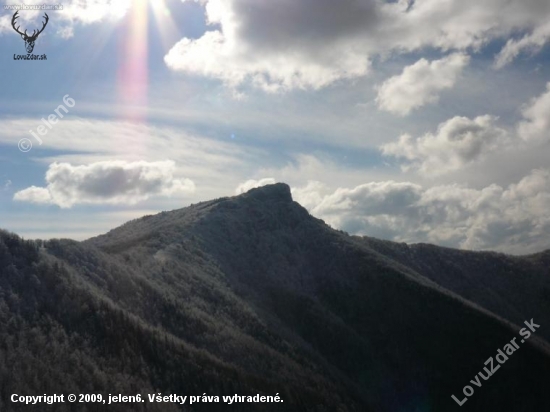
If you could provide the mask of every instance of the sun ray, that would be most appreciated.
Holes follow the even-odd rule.
[[[145,120],[146,116],[148,89],[148,0],[133,0],[127,20],[120,56],[121,60],[118,75],[118,95],[121,106],[122,116],[125,120],[135,121],[140,122]]]
[[[167,5],[165,0],[152,0],[151,5],[153,12],[153,16],[155,20],[155,25],[160,35],[164,51],[166,52],[182,37],[172,17],[170,9]]]

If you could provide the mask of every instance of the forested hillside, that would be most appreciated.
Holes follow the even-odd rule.
[[[544,337],[550,337],[548,254],[518,258],[496,254],[457,251],[426,245],[410,246],[353,236],[331,229],[292,200],[288,185],[278,184],[256,189],[237,197],[220,199],[132,221],[102,236],[81,243],[67,240],[27,241],[7,232],[0,232],[0,410],[73,411],[199,411],[433,411],[546,410],[550,405],[550,352]],[[172,404],[92,405],[19,406],[8,401],[11,394],[78,393],[146,394],[157,393],[189,395],[279,394],[285,403],[227,405],[222,403],[181,407]],[[484,362],[517,335],[523,321],[533,318],[542,327],[460,408],[450,395],[463,399],[462,390],[484,366]]]

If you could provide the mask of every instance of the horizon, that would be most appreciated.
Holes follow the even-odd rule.
[[[154,214],[149,214],[138,216],[132,219],[122,222],[121,224],[111,228],[104,232],[85,239],[59,238],[41,239],[36,238],[32,239],[27,239],[14,232],[10,232],[24,240],[36,241],[59,240],[67,240],[81,242],[89,241],[106,235],[114,230],[121,229],[132,223],[148,218],[180,211],[192,207],[209,203],[241,197],[253,191],[260,190],[269,190],[275,186],[285,185],[290,191],[291,201],[301,206],[292,196],[292,188],[286,182],[277,182],[255,187],[254,187],[245,192],[213,199],[201,201],[179,208],[155,212]],[[550,251],[547,249],[526,254],[518,254],[492,251],[488,250],[479,251],[466,249],[459,249],[466,252],[489,253],[499,253],[506,255],[521,257],[526,257],[534,255],[538,255]],[[323,224],[332,230],[342,233],[346,236],[351,237],[356,236],[381,240],[388,240],[371,237],[367,235],[355,235],[334,227],[323,221]],[[428,242],[418,242],[408,243],[404,242],[409,246],[425,245],[434,246],[443,249],[447,249],[447,247],[433,244]],[[313,217],[308,211],[309,216]]]

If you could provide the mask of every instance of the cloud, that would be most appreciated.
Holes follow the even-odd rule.
[[[52,196],[47,188],[37,187],[33,185],[33,186],[18,192],[14,196],[14,200],[25,202],[35,203],[40,204],[54,204]]]
[[[376,1],[370,0],[345,0],[337,2],[330,0],[309,0],[276,2],[243,0],[208,0],[204,2],[207,20],[216,30],[206,32],[200,39],[182,39],[165,57],[166,64],[172,69],[219,79],[233,88],[247,81],[255,86],[270,92],[300,88],[321,88],[341,79],[349,79],[364,76],[370,67],[368,55],[364,51],[360,34],[363,27],[377,23]]]
[[[353,47],[322,46],[317,52],[298,50],[291,52],[287,50],[267,49],[249,50],[219,31],[209,31],[200,38],[195,40],[185,38],[173,47],[165,57],[166,64],[172,69],[222,80],[229,86],[235,88],[247,80],[256,86],[268,92],[275,92],[297,88],[309,88],[318,89],[328,85],[339,79],[360,77],[366,74],[370,64],[367,56],[355,52]],[[291,44],[286,47],[292,48]]]
[[[495,68],[502,68],[510,63],[522,52],[526,50],[530,51],[534,54],[541,50],[546,43],[550,40],[550,22],[545,25],[538,27],[530,34],[528,34],[519,40],[513,39],[509,39],[504,47],[498,54],[495,59]]]
[[[69,21],[79,21],[85,24],[100,22],[106,19],[118,19],[124,16],[130,8],[133,0],[71,0],[63,3],[63,11],[58,13],[62,18]]]
[[[325,195],[328,194],[329,190],[328,186],[320,182],[310,180],[305,187],[295,187],[291,188],[292,195],[293,199],[299,203],[304,207],[309,210],[314,208],[322,202]]]
[[[245,182],[240,184],[236,189],[235,192],[237,195],[248,192],[248,191],[252,189],[276,183],[275,179],[273,178],[262,178],[264,179],[256,180],[249,180]]]
[[[397,142],[389,143],[381,146],[381,150],[384,155],[396,157],[405,160],[404,169],[414,168],[427,175],[434,174],[439,174],[459,169],[482,158],[488,153],[502,147],[507,137],[507,132],[495,125],[496,117],[486,115],[471,119],[464,117],[454,117],[439,125],[436,134],[428,133],[421,137],[415,138],[407,134],[402,135]]]
[[[211,29],[198,39],[183,38],[164,58],[170,68],[197,75],[220,79],[232,88],[245,83],[270,91],[276,91],[300,88],[321,88],[341,80],[363,77],[368,73],[371,59],[378,56],[420,51],[433,48],[443,52],[464,51],[469,48],[478,50],[494,39],[507,39],[511,34],[523,31],[538,33],[550,18],[550,6],[546,0],[489,0],[481,2],[476,0],[428,0],[413,2],[409,0],[388,1],[364,0],[283,0],[276,2],[264,0],[201,0]]]
[[[11,15],[5,15],[0,17],[0,33],[5,32],[3,31],[13,30],[11,26]]]
[[[439,93],[454,86],[460,74],[471,58],[464,54],[456,53],[439,60],[430,62],[425,59],[421,59],[412,65],[405,68],[401,74],[390,78],[378,87],[378,95],[376,100],[379,108],[403,116],[407,115],[412,111],[430,103],[436,103],[439,99]]]
[[[14,200],[42,204],[53,204],[63,208],[69,208],[78,204],[135,204],[152,196],[180,196],[194,192],[195,186],[192,180],[175,178],[175,163],[171,161],[155,162],[150,163],[144,162],[105,161],[79,166],[73,166],[67,163],[55,163],[50,166],[46,174],[47,187],[37,187],[33,186],[18,192],[14,196]]]
[[[550,140],[550,81],[547,85],[546,92],[531,101],[529,105],[524,109],[522,113],[525,120],[519,123],[518,130],[519,135],[526,141],[546,140],[546,141]]]
[[[550,247],[550,241],[547,234],[550,229],[550,218],[547,211],[550,206],[550,170],[534,170],[520,181],[505,188],[497,185],[490,185],[481,189],[474,189],[459,185],[444,185],[427,188],[408,182],[385,181],[368,183],[352,188],[340,188],[328,194],[319,193],[319,188],[312,184],[300,189],[300,197],[317,198],[322,200],[314,206],[310,204],[308,208],[313,215],[323,219],[333,226],[353,234],[366,235],[410,243],[427,242],[468,249],[489,249],[512,253],[532,253]]]
[[[178,176],[184,176],[194,181],[200,189],[198,195],[202,200],[228,194],[228,187],[232,188],[253,174],[255,165],[260,164],[269,164],[271,156],[268,151],[255,147],[238,144],[230,139],[217,139],[189,131],[190,127],[159,126],[159,125],[71,117],[61,121],[43,137],[43,145],[34,145],[32,161],[41,163],[47,166],[53,163],[90,164],[102,161],[116,161],[135,162],[144,160],[148,162],[158,162],[168,158],[176,162]],[[38,125],[35,118],[0,119],[0,144],[15,145],[22,138],[32,138],[27,131],[36,129]],[[174,206],[182,206],[179,202]]]
[[[71,26],[68,26],[64,27],[59,27],[56,33],[58,36],[64,39],[68,39],[74,36],[74,28]]]

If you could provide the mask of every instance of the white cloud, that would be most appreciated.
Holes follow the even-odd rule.
[[[309,210],[314,208],[318,205],[323,201],[323,197],[329,192],[329,188],[324,184],[320,182],[310,180],[305,187],[295,187],[291,188],[292,195],[293,199],[299,203],[304,207]]]
[[[436,103],[439,99],[439,93],[454,86],[460,74],[471,58],[467,55],[456,53],[439,60],[430,62],[425,59],[421,59],[412,65],[405,68],[401,74],[390,78],[378,87],[377,105],[380,109],[404,116],[412,111],[430,103]]]
[[[522,52],[526,50],[535,53],[541,50],[544,45],[550,40],[550,21],[547,24],[536,28],[532,33],[526,35],[519,40],[513,39],[509,39],[504,47],[495,58],[495,68],[502,68],[510,63]]]
[[[42,204],[53,204],[54,202],[52,196],[47,188],[32,186],[28,188],[18,192],[14,196],[14,200],[33,203]]]
[[[275,179],[271,178],[265,178],[258,180],[254,180],[252,179],[240,184],[236,189],[235,192],[237,195],[248,192],[249,190],[260,187],[276,183]]]
[[[191,193],[196,189],[192,180],[178,178],[174,176],[176,168],[173,161],[154,162],[150,163],[144,162],[105,161],[86,165],[76,166],[66,163],[55,163],[50,166],[46,176],[47,188],[33,186],[18,192],[14,196],[14,200],[19,201],[43,204],[54,204],[64,208],[69,208],[78,204],[134,204],[154,196],[180,196]]]
[[[134,162],[139,161],[156,162],[171,159],[176,162],[178,176],[185,176],[195,182],[200,189],[195,200],[203,200],[229,194],[227,187],[233,188],[255,172],[254,168],[258,163],[269,164],[269,153],[253,147],[243,145],[228,138],[224,140],[216,139],[188,132],[183,128],[169,127],[119,121],[107,121],[90,118],[86,119],[71,117],[62,120],[42,138],[43,145],[35,144],[31,153],[33,161],[48,165],[52,163],[90,164],[102,161],[117,161]],[[31,138],[29,130],[36,130],[38,124],[36,118],[23,118],[19,119],[0,119],[0,144],[15,145],[22,138]]]
[[[64,39],[68,39],[74,36],[74,28],[71,26],[68,26],[64,27],[59,27],[56,33],[58,36]]]
[[[398,141],[386,144],[381,146],[382,153],[387,156],[392,156],[407,160],[404,169],[414,168],[427,175],[435,175],[459,169],[478,160],[488,153],[498,148],[502,148],[504,142],[506,142],[507,132],[495,125],[497,118],[487,115],[471,119],[457,116],[439,125],[436,134],[428,133],[421,137],[415,138],[407,134],[401,136]]]
[[[0,33],[5,32],[3,31],[13,30],[11,26],[11,16],[9,15],[5,15],[0,17]]]
[[[380,167],[378,164],[369,166],[362,164],[358,167],[352,163],[348,164],[346,160],[339,156],[328,154],[317,153],[316,155],[308,154],[292,154],[289,159],[285,164],[271,165],[265,165],[256,171],[254,176],[273,176],[276,182],[284,182],[291,186],[293,195],[298,196],[302,195],[307,196],[310,192],[302,192],[302,186],[308,182],[319,190],[314,193],[325,193],[321,188],[323,187],[327,190],[332,187],[338,187],[344,180],[349,185],[358,185],[363,182],[366,174],[372,179],[379,180],[387,180],[395,178],[396,173],[400,174],[399,171],[390,172],[384,167]],[[305,198],[300,197],[301,201],[306,202]],[[311,198],[310,202],[315,203],[315,199]],[[319,181],[324,182],[321,187]]]
[[[272,51],[264,53],[260,50],[256,51],[263,56],[251,56],[247,50],[242,50],[236,42],[230,40],[221,31],[209,31],[196,41],[185,38],[173,47],[165,57],[166,64],[173,69],[220,79],[230,86],[235,87],[247,80],[268,92],[274,92],[296,88],[321,88],[339,79],[359,77],[367,73],[369,62],[366,56],[355,53],[352,48],[334,49],[323,53],[327,55],[312,57],[300,51],[288,54],[284,51]],[[333,54],[332,58],[328,57],[329,52]]]
[[[59,11],[59,16],[68,21],[79,21],[85,24],[100,22],[106,19],[118,19],[124,16],[128,11],[132,3],[132,0],[71,0],[63,3],[63,11]]]
[[[520,122],[518,129],[519,134],[525,141],[543,140],[550,141],[550,81],[547,85],[546,92],[531,101],[529,105],[522,112],[525,121]]]
[[[372,0],[282,0],[277,2],[250,0],[203,0],[208,21],[212,26],[212,30],[199,39],[183,39],[167,54],[165,61],[172,69],[220,79],[232,87],[247,82],[270,91],[309,87],[320,88],[340,80],[361,77],[368,73],[370,60],[376,56],[385,56],[395,53],[420,51],[431,47],[443,51],[464,51],[468,48],[479,49],[494,39],[507,39],[510,35],[519,31],[540,32],[550,18],[550,6],[547,0],[511,0],[504,3],[500,0],[436,0],[387,2]]]
[[[531,253],[550,247],[550,240],[547,235],[550,229],[550,218],[547,211],[550,206],[550,170],[535,170],[519,182],[504,188],[495,184],[478,190],[459,185],[443,185],[426,189],[415,183],[389,181],[368,183],[352,188],[340,188],[329,194],[319,193],[318,187],[311,184],[300,192],[301,197],[322,199],[314,206],[308,205],[310,212],[333,226],[352,233],[408,242],[427,242],[469,249],[490,249],[513,253]]]

